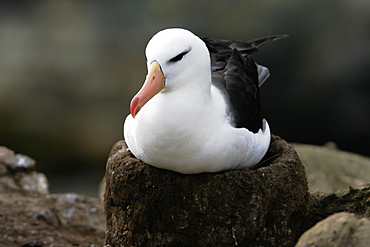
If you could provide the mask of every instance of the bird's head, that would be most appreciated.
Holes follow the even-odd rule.
[[[146,79],[141,89],[134,97],[131,102],[130,109],[131,114],[134,118],[142,107],[153,97],[159,93],[164,92],[170,92],[185,87],[201,87],[198,82],[201,81],[208,82],[210,77],[210,59],[208,50],[204,42],[198,37],[189,31],[181,28],[166,29],[155,34],[149,42],[146,48],[146,52],[148,72]]]

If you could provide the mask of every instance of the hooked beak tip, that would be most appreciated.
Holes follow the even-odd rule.
[[[148,71],[148,74],[144,83],[144,84],[140,90],[134,97],[131,102],[130,107],[130,112],[133,118],[135,118],[135,117],[140,110],[147,102],[164,88],[165,77],[164,76],[160,66],[156,61],[155,61],[151,63],[151,64]]]
[[[137,96],[135,96],[132,100],[130,106],[130,112],[133,118],[135,118],[136,114],[140,111],[140,107],[141,108],[139,104],[140,100],[141,99]]]

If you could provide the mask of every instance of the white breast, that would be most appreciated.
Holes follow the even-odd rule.
[[[125,139],[131,151],[138,158],[154,166],[183,173],[190,173],[213,172],[251,166],[259,162],[267,151],[270,140],[270,133],[268,125],[264,120],[264,130],[255,134],[243,128],[239,129],[233,128],[228,122],[226,116],[226,106],[223,98],[218,89],[212,87],[211,95],[205,97],[188,94],[183,91],[179,94],[172,94],[160,93],[148,102],[141,110],[134,120],[130,114],[126,119],[124,130]]]

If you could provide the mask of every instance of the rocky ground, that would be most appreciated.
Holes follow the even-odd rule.
[[[60,246],[102,246],[105,232],[105,219],[102,200],[72,193],[64,194],[50,194],[48,190],[48,182],[44,174],[38,173],[35,169],[35,161],[25,155],[17,154],[10,150],[4,147],[0,147],[0,247],[24,246],[22,247]]]
[[[318,191],[323,192],[334,192],[338,190],[343,190],[348,189],[349,186],[358,186],[370,182],[370,159],[361,155],[356,154],[343,151],[336,149],[335,143],[328,143],[323,146],[316,146],[304,144],[293,144],[299,156],[306,168],[308,183],[310,190],[314,192]]]
[[[103,246],[104,242],[106,225],[102,199],[92,198],[73,193],[63,194],[50,194],[48,190],[48,182],[45,176],[35,170],[35,161],[25,155],[17,154],[4,147],[0,147],[0,246]],[[370,185],[359,185],[370,181],[370,159],[358,155],[337,150],[331,145],[322,147],[298,144],[293,144],[306,169],[309,188],[307,203],[304,210],[306,215],[294,220],[305,222],[299,226],[299,236],[286,234],[284,236],[293,236],[298,246],[365,246],[369,242],[370,230],[369,218],[370,214]],[[241,226],[236,214],[234,221],[240,225],[230,229],[233,244],[237,243],[241,246],[242,241],[239,237]],[[252,170],[251,174],[263,174],[270,175],[267,166]],[[198,214],[202,215],[202,208],[206,195],[198,200]],[[217,176],[234,176],[233,171],[226,174]],[[237,176],[251,176],[247,171]],[[147,170],[146,164],[140,164],[141,169]],[[281,164],[279,170],[288,165]],[[252,201],[257,208],[257,200]],[[274,229],[283,233],[284,229]],[[277,187],[270,186],[267,191]],[[274,227],[285,227],[282,225],[274,225]],[[293,246],[292,242],[284,246]],[[268,243],[264,246],[274,246]],[[156,169],[149,167],[152,172]],[[115,237],[109,234],[109,238]]]

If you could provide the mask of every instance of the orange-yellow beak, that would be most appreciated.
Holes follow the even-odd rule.
[[[133,98],[130,105],[130,113],[134,119],[136,115],[140,110],[147,102],[164,88],[164,84],[165,78],[159,64],[155,61],[150,64],[145,82],[140,90]]]

